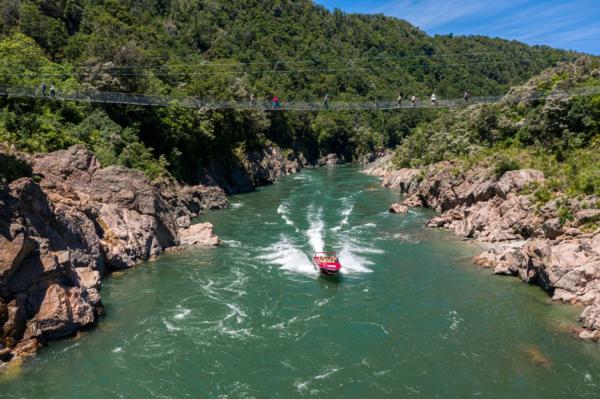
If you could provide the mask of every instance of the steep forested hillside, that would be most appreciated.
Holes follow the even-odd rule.
[[[327,94],[334,100],[395,99],[398,94],[428,96],[434,89],[440,97],[458,96],[466,89],[475,95],[498,94],[560,60],[574,58],[574,54],[545,47],[530,47],[520,43],[482,37],[430,36],[404,21],[379,15],[351,15],[338,11],[330,12],[306,0],[171,0],[29,0],[5,0],[0,3],[0,84],[35,86],[54,84],[59,91],[80,89],[194,96],[224,99],[267,99],[276,94],[284,100],[318,100]],[[160,109],[120,106],[98,106],[37,100],[1,100],[0,139],[31,151],[49,151],[82,141],[96,152],[104,164],[118,163],[142,169],[152,178],[170,173],[181,180],[196,181],[201,178],[201,167],[214,162],[234,162],[244,153],[273,143],[313,158],[323,153],[335,152],[347,159],[386,146],[395,146],[415,123],[435,117],[429,111],[342,113],[267,113],[256,111],[219,111],[182,109],[174,107]]]
[[[503,100],[495,104],[480,104],[458,111],[440,113],[438,119],[418,125],[402,142],[396,151],[394,159],[397,167],[418,167],[446,160],[457,160],[457,174],[481,164],[494,166],[498,177],[508,170],[523,168],[535,168],[543,171],[547,178],[544,185],[532,188],[536,198],[542,205],[558,193],[571,196],[600,194],[600,59],[589,57],[584,57],[572,63],[562,63],[537,75],[524,85],[513,88]],[[543,98],[536,97],[539,92],[546,92],[547,96]]]

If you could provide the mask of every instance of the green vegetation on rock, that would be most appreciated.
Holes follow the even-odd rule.
[[[394,160],[397,167],[416,167],[444,160],[463,159],[465,169],[476,165],[493,165],[498,179],[505,171],[521,168],[535,168],[543,171],[546,177],[546,184],[532,191],[537,201],[544,203],[551,199],[553,193],[561,193],[571,196],[600,194],[600,94],[578,95],[569,93],[597,85],[600,74],[600,59],[589,57],[583,57],[575,62],[561,64],[545,71],[532,79],[526,84],[512,89],[503,101],[496,104],[475,105],[460,111],[445,112],[432,122],[418,125],[396,150]],[[535,96],[541,91],[547,95],[542,98]],[[519,101],[513,101],[513,95],[518,96]]]

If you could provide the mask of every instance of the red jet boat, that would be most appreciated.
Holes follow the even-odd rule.
[[[335,252],[316,252],[313,257],[313,262],[315,266],[322,274],[330,276],[337,275],[341,269],[341,265],[337,256]]]

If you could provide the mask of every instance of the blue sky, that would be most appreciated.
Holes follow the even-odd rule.
[[[347,12],[370,13],[380,13],[405,19],[429,33],[464,35],[475,34],[519,40],[529,44],[546,44],[554,47],[572,49],[600,55],[600,0],[577,0],[573,1],[559,0],[394,0],[316,0],[315,2],[331,9],[339,8]]]

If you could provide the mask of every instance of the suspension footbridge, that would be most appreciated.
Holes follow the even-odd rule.
[[[512,102],[518,102],[525,99],[532,100],[563,94],[576,96],[600,94],[600,86],[589,87],[559,91],[540,91],[524,95],[510,94],[492,96],[474,96],[467,99],[462,98],[438,98],[434,104],[427,98],[418,100],[413,103],[408,99],[401,101],[382,101],[378,100],[353,102],[345,101],[330,101],[326,104],[322,101],[285,101],[281,100],[276,105],[271,101],[246,100],[242,99],[224,100],[212,99],[190,96],[172,96],[100,91],[63,91],[59,88],[51,96],[49,92],[44,93],[36,87],[0,85],[0,97],[11,98],[30,98],[51,101],[70,101],[99,104],[115,104],[158,107],[179,107],[212,110],[234,109],[243,110],[278,111],[353,111],[386,110],[452,108],[469,106],[475,104],[493,103],[501,101]]]

